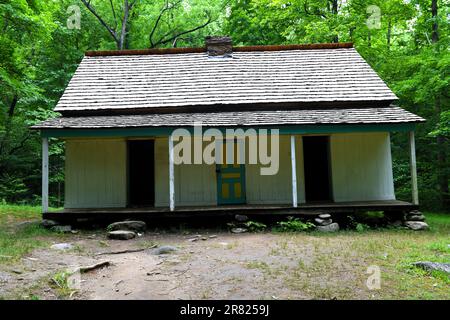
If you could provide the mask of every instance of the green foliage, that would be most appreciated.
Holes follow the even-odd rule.
[[[261,232],[267,229],[267,225],[260,222],[252,221],[247,221],[245,224],[245,225],[251,233],[252,232]]]
[[[314,224],[310,222],[303,222],[298,218],[296,218],[291,216],[287,218],[287,221],[283,221],[277,222],[277,227],[275,227],[274,231],[287,232],[298,232],[307,231],[311,230],[315,228]]]
[[[288,2],[279,0],[192,0],[168,2],[164,0],[139,0],[132,9],[126,27],[125,48],[202,46],[206,34],[230,34],[235,45],[253,45],[352,41],[357,49],[399,98],[398,105],[427,119],[427,123],[419,125],[416,134],[417,162],[421,206],[434,209],[445,208],[449,196],[444,185],[450,174],[449,152],[450,116],[448,93],[450,75],[448,69],[450,62],[449,43],[448,0],[438,0],[437,16],[432,16],[430,0],[374,0],[369,2],[362,0],[293,0]],[[40,139],[38,133],[28,129],[29,125],[55,115],[53,109],[86,50],[117,49],[117,43],[106,29],[80,0],[38,1],[16,0],[0,0],[0,139],[0,200],[18,203],[38,203],[40,191]],[[392,134],[393,167],[397,199],[409,201],[411,197],[407,145],[404,133]],[[63,201],[64,179],[64,143],[51,140],[50,159],[50,200],[53,205],[61,205]],[[120,0],[107,1],[93,0],[89,2],[107,24],[121,33],[124,1]],[[66,24],[69,14],[66,8],[75,4],[81,8],[81,29],[68,29]],[[367,10],[369,5],[377,5],[381,11],[380,29],[370,29],[366,23],[370,15]],[[433,35],[433,22],[438,24],[438,36]],[[195,29],[210,20],[206,27]]]
[[[356,231],[361,232],[363,232],[370,229],[371,228],[367,225],[363,223],[357,223],[356,226]]]

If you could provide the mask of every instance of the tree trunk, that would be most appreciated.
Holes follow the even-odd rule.
[[[0,155],[1,157],[5,151],[6,154],[6,146],[8,142],[9,136],[11,129],[12,120],[14,115],[18,100],[19,99],[17,95],[14,95],[14,96],[9,106],[8,111],[8,116],[5,122],[4,136],[0,142]]]
[[[450,206],[450,200],[449,189],[448,185],[449,179],[447,171],[447,162],[446,145],[447,143],[446,138],[440,135],[436,137],[437,146],[438,150],[437,158],[438,170],[438,181],[441,200],[441,205],[443,209],[448,209]],[[439,41],[438,24],[438,5],[437,0],[432,0],[431,9],[433,21],[432,26],[432,43],[435,44]],[[435,114],[439,117],[441,113],[441,106],[440,95],[435,98]]]
[[[333,15],[336,17],[337,17],[338,11],[338,0],[332,0],[332,6],[331,10]],[[337,43],[339,42],[339,38],[338,34],[335,34],[332,39],[332,42]]]
[[[387,39],[387,46],[388,50],[390,50],[391,42],[391,36],[392,24],[390,18],[388,21],[387,36],[386,35]]]
[[[120,38],[118,45],[119,46],[119,50],[123,50],[126,43],[127,43],[126,38],[127,40],[128,27],[129,9],[130,9],[129,5],[128,0],[124,0],[124,14],[123,18],[122,23]]]
[[[431,9],[433,21],[432,30],[432,42],[434,43],[438,42],[439,38],[438,29],[438,20],[437,22],[438,16],[438,0],[432,0],[432,5],[431,3],[432,8]]]

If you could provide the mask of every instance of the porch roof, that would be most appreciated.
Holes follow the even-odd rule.
[[[401,108],[393,106],[392,107],[374,108],[317,109],[260,111],[193,113],[175,113],[153,114],[127,115],[98,116],[66,117],[53,118],[32,127],[36,129],[102,129],[125,128],[168,127],[191,127],[196,123],[200,123],[205,127],[254,127],[261,126],[314,125],[367,124],[371,125],[413,123],[425,121],[424,119]]]

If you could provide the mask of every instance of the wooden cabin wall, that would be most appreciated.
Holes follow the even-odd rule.
[[[292,173],[290,143],[290,136],[285,135],[281,135],[279,141],[280,146],[279,169],[278,173],[275,175],[264,176],[260,174],[261,164],[250,165],[246,165],[246,192],[248,204],[288,204],[292,203]],[[296,140],[296,155],[297,187],[297,196],[299,204],[305,202],[304,182],[303,159],[303,149],[301,137],[297,135]]]
[[[174,175],[175,193],[175,202],[176,206],[200,206],[217,205],[217,199],[216,166],[203,164],[182,164],[180,165],[175,165]],[[155,141],[155,163],[156,167],[155,174],[155,207],[167,207],[169,202],[168,145],[168,138],[157,138]]]
[[[126,139],[69,139],[66,143],[66,176],[65,191],[66,197],[65,208],[73,208],[125,207],[127,202],[126,177]],[[331,163],[333,198],[337,202],[352,201],[395,200],[392,171],[390,140],[389,133],[353,133],[351,134],[332,134],[330,140]],[[260,176],[260,165],[246,165],[246,196],[248,204],[288,204],[292,203],[290,147],[290,136],[280,136],[280,162],[278,175],[270,176]],[[175,194],[176,206],[217,205],[217,187],[215,165],[175,165]],[[169,194],[168,161],[168,138],[155,138],[155,207],[167,207]],[[303,151],[301,135],[296,140],[298,195],[299,204],[305,202]]]
[[[88,139],[82,140],[66,140],[66,147],[65,178],[65,208],[93,208],[122,207],[126,207],[126,143],[124,139],[104,139],[100,140]]]
[[[390,142],[390,137],[389,133],[355,133],[353,134],[336,134],[331,136],[332,182],[334,199],[336,202],[355,201],[386,200],[395,200]]]

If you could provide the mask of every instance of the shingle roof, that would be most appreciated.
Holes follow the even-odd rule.
[[[33,127],[34,129],[91,128],[116,128],[139,127],[178,126],[192,126],[196,122],[202,122],[203,126],[215,127],[222,126],[252,126],[275,125],[300,125],[323,124],[371,124],[394,123],[411,123],[424,121],[424,119],[398,107],[384,107],[382,108],[356,108],[334,109],[316,109],[264,111],[221,112],[203,113],[178,113],[102,116],[65,117],[50,119]]]
[[[364,60],[354,48],[339,47],[335,49],[289,50],[246,51],[242,50],[233,53],[233,58],[209,58],[206,52],[198,52],[171,54],[137,54],[106,55],[98,56],[93,54],[85,56],[56,107],[55,111],[62,112],[68,111],[144,109],[168,107],[207,106],[219,106],[285,103],[307,103],[360,102],[371,101],[386,105],[397,99],[395,95]]]

